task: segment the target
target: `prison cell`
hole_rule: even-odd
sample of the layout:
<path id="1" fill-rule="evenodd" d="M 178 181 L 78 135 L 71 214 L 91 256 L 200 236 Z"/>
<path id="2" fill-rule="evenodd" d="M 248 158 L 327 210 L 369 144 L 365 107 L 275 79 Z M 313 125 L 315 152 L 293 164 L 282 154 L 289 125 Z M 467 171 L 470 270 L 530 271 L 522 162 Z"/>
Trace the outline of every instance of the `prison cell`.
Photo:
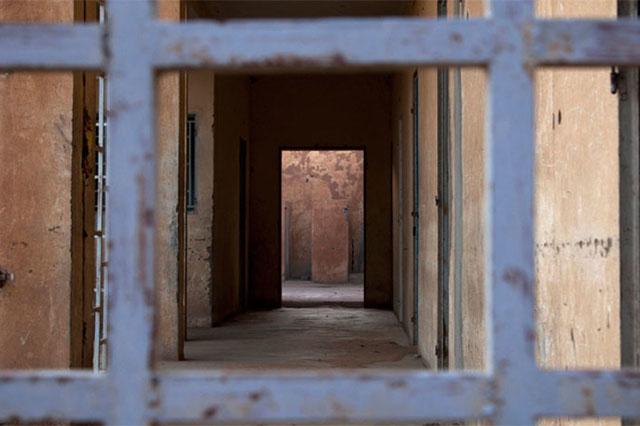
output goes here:
<path id="1" fill-rule="evenodd" d="M 106 72 L 109 125 L 109 262 L 108 369 L 103 373 L 72 371 L 0 372 L 0 420 L 35 421 L 45 419 L 124 424 L 159 422 L 390 422 L 473 419 L 486 419 L 499 424 L 527 424 L 545 416 L 640 417 L 640 373 L 633 371 L 543 371 L 536 365 L 534 353 L 533 170 L 534 153 L 533 72 L 538 65 L 640 65 L 640 21 L 547 21 L 534 18 L 533 0 L 493 0 L 486 19 L 465 21 L 404 18 L 291 20 L 218 23 L 171 23 L 155 20 L 153 1 L 110 1 L 106 4 L 109 19 L 105 24 L 59 25 L 7 24 L 0 25 L 0 69 L 92 69 Z M 214 70 L 390 68 L 437 65 L 483 65 L 489 71 L 486 189 L 486 267 L 489 368 L 486 372 L 402 372 L 312 371 L 250 373 L 225 371 L 155 372 L 151 363 L 153 304 L 155 173 L 154 105 L 153 86 L 156 71 L 183 68 L 209 68 Z"/>

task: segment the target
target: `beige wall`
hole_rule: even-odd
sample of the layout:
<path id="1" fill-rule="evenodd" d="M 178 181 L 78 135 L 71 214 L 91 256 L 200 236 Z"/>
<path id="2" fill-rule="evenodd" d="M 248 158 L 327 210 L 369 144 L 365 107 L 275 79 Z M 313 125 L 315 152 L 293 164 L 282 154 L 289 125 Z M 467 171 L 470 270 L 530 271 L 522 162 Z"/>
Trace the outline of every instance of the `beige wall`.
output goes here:
<path id="1" fill-rule="evenodd" d="M 282 182 L 281 187 L 283 207 L 288 204 L 290 219 L 288 232 L 289 256 L 289 279 L 308 279 L 311 275 L 311 267 L 313 252 L 311 241 L 311 229 L 316 226 L 311 221 L 312 201 L 321 200 L 344 200 L 343 207 L 348 207 L 347 219 L 348 223 L 348 245 L 347 264 L 349 273 L 363 272 L 364 264 L 364 151 L 282 151 Z M 342 220 L 345 215 L 342 211 Z"/>
<path id="2" fill-rule="evenodd" d="M 240 151 L 241 139 L 249 142 L 249 77 L 240 77 L 215 75 L 214 124 L 214 246 L 213 250 L 214 256 L 212 297 L 213 301 L 213 322 L 217 323 L 239 310 L 244 304 L 241 295 L 242 266 L 240 248 Z M 273 167 L 278 171 L 277 162 Z"/>
<path id="3" fill-rule="evenodd" d="M 449 342 L 455 344 L 456 329 L 462 336 L 462 346 L 459 352 L 460 359 L 459 365 L 468 370 L 480 370 L 486 367 L 485 351 L 486 345 L 484 262 L 484 198 L 485 148 L 484 143 L 486 112 L 486 72 L 479 68 L 462 68 L 461 73 L 461 121 L 460 126 L 462 141 L 462 190 L 458 197 L 462 206 L 462 214 L 458 231 L 462 233 L 462 247 L 459 253 L 462 263 L 460 293 L 461 303 L 458 307 L 461 311 L 462 324 L 457 324 L 451 317 L 455 315 L 455 303 L 450 303 L 451 309 L 449 333 Z M 462 16 L 479 17 L 485 15 L 482 0 L 465 1 L 465 7 L 461 10 Z M 450 345 L 449 356 L 451 365 L 455 365 L 455 347 Z M 455 283 L 450 282 L 450 302 L 455 298 Z M 453 216 L 451 222 L 456 226 Z M 455 139 L 451 138 L 452 146 Z M 454 124 L 451 118 L 450 125 Z"/>
<path id="4" fill-rule="evenodd" d="M 212 286 L 213 242 L 213 153 L 214 149 L 213 136 L 214 76 L 211 71 L 188 71 L 188 114 L 196 113 L 196 147 L 195 158 L 196 178 L 195 182 L 196 196 L 195 209 L 187 213 L 187 326 L 193 327 L 211 326 L 212 319 L 211 290 Z"/>
<path id="5" fill-rule="evenodd" d="M 576 368 L 620 368 L 619 280 L 618 175 L 618 96 L 610 94 L 609 68 L 572 70 L 557 68 L 540 70 L 536 74 L 537 93 L 536 212 L 537 360 L 543 367 L 553 369 Z M 595 0 L 587 2 L 559 0 L 538 0 L 537 13 L 545 17 L 616 17 L 616 0 Z M 570 420 L 553 419 L 544 424 L 619 424 L 616 420 Z"/>
<path id="6" fill-rule="evenodd" d="M 250 274 L 254 306 L 279 306 L 280 298 L 280 201 L 277 195 L 280 182 L 279 168 L 280 148 L 312 148 L 316 146 L 324 148 L 365 148 L 367 161 L 366 192 L 365 304 L 369 306 L 391 307 L 392 298 L 391 273 L 391 215 L 390 154 L 391 150 L 390 101 L 390 84 L 387 76 L 370 75 L 267 76 L 254 78 L 251 87 L 251 206 L 250 227 L 251 249 Z"/>
<path id="7" fill-rule="evenodd" d="M 178 175 L 180 127 L 180 78 L 177 72 L 159 74 L 156 83 L 156 92 L 157 106 L 156 119 L 157 175 L 155 228 L 156 232 L 156 249 L 155 268 L 156 302 L 155 325 L 156 329 L 155 352 L 158 359 L 165 360 L 179 359 L 180 347 L 179 337 L 178 280 L 179 273 L 178 262 L 179 245 L 178 238 Z M 172 20 L 180 20 L 180 3 L 174 0 L 161 0 L 157 6 L 158 16 L 163 19 Z"/>
<path id="8" fill-rule="evenodd" d="M 619 276 L 617 175 L 617 98 L 609 93 L 609 69 L 538 71 L 536 83 L 537 120 L 536 157 L 536 269 L 538 290 L 538 359 L 543 366 L 556 368 L 585 367 L 617 367 L 619 363 Z M 484 133 L 486 90 L 486 74 L 483 69 L 465 68 L 461 70 L 459 127 L 454 124 L 455 81 L 450 71 L 450 153 L 454 167 L 462 167 L 458 175 L 451 169 L 450 225 L 449 328 L 449 366 L 476 370 L 484 368 L 486 343 L 484 309 Z M 435 70 L 419 70 L 420 110 L 420 192 L 419 349 L 427 367 L 434 368 L 436 359 L 434 355 L 437 288 L 437 210 L 433 202 L 437 189 L 437 106 Z M 394 82 L 394 149 L 393 172 L 394 198 L 394 278 L 395 299 L 403 301 L 400 318 L 408 333 L 412 333 L 413 298 L 412 173 L 412 70 L 395 76 Z M 573 2 L 540 0 L 537 5 L 538 14 L 550 17 L 614 17 L 616 12 L 616 1 Z M 484 14 L 481 0 L 464 1 L 461 15 L 481 18 Z M 416 2 L 408 13 L 423 16 L 435 15 L 435 1 Z M 454 164 L 456 130 L 460 133 L 462 164 Z M 457 202 L 462 206 L 462 213 L 457 219 L 453 213 Z M 461 266 L 460 275 L 454 275 L 456 255 Z M 461 247 L 454 246 L 456 232 L 462 237 Z M 456 178 L 462 179 L 456 194 Z M 456 333 L 462 345 L 456 349 Z M 400 211 L 399 198 L 402 194 L 403 204 Z M 453 2 L 449 2 L 449 14 L 453 9 Z M 402 146 L 402 162 L 400 158 L 399 142 Z M 558 120 L 558 110 L 562 116 L 562 124 Z"/>
<path id="9" fill-rule="evenodd" d="M 72 73 L 44 73 L 0 72 L 0 156 L 4 164 L 0 169 L 0 266 L 15 274 L 15 280 L 0 290 L 0 369 L 23 368 L 66 368 L 70 367 L 71 225 L 71 172 L 73 81 Z M 72 0 L 51 2 L 0 1 L 0 21 L 43 22 L 72 22 L 74 17 Z"/>
<path id="10" fill-rule="evenodd" d="M 437 185 L 438 148 L 437 103 L 437 70 L 433 68 L 407 71 L 396 75 L 394 81 L 394 123 L 402 128 L 394 133 L 396 151 L 394 155 L 394 167 L 398 168 L 398 139 L 402 134 L 402 168 L 395 173 L 398 179 L 402 179 L 402 194 L 398 193 L 400 186 L 396 180 L 395 192 L 403 197 L 402 212 L 396 207 L 396 215 L 401 215 L 402 229 L 398 229 L 400 221 L 398 216 L 394 219 L 394 244 L 397 250 L 401 250 L 401 256 L 396 255 L 396 262 L 394 276 L 395 281 L 402 281 L 402 286 L 395 284 L 396 289 L 403 292 L 401 298 L 403 302 L 401 323 L 412 339 L 414 332 L 413 322 L 414 310 L 414 259 L 417 254 L 419 260 L 418 275 L 418 350 L 426 367 L 435 369 L 437 365 L 435 350 L 437 342 L 437 308 L 438 290 L 437 286 L 438 270 L 437 264 L 438 224 L 438 210 L 434 200 L 438 194 Z M 417 71 L 418 87 L 418 132 L 419 148 L 418 159 L 419 193 L 419 214 L 418 253 L 414 253 L 413 219 L 414 203 L 414 158 L 413 75 Z M 433 17 L 437 15 L 436 1 L 422 1 L 415 3 L 408 13 L 416 16 Z M 398 248 L 398 232 L 402 232 L 402 247 Z"/>

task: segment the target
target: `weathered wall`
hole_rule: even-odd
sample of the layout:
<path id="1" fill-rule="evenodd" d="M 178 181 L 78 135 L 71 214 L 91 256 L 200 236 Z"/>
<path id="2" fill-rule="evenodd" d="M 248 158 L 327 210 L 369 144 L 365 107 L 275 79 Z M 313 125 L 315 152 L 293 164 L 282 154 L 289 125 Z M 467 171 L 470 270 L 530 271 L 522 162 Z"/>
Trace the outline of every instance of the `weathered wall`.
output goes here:
<path id="1" fill-rule="evenodd" d="M 349 275 L 348 261 L 349 233 L 348 219 L 344 213 L 346 205 L 346 200 L 321 199 L 314 199 L 312 209 L 312 281 L 323 283 L 343 283 L 348 281 Z"/>
<path id="2" fill-rule="evenodd" d="M 456 354 L 459 358 L 458 363 L 459 367 L 470 370 L 480 370 L 486 367 L 485 351 L 486 347 L 485 296 L 484 269 L 484 232 L 485 216 L 484 212 L 485 134 L 486 106 L 486 71 L 480 68 L 462 68 L 460 74 L 461 110 L 459 128 L 462 140 L 461 147 L 461 190 L 457 198 L 455 193 L 451 196 L 462 204 L 462 215 L 458 217 L 459 231 L 462 236 L 462 247 L 457 251 L 462 266 L 458 279 L 462 282 L 449 285 L 451 313 L 449 331 L 449 342 L 456 342 L 456 332 L 461 334 L 461 346 L 456 352 L 455 347 L 450 347 L 449 353 L 450 365 L 456 365 Z M 471 18 L 484 16 L 484 8 L 481 0 L 466 1 L 460 13 Z M 458 306 L 455 302 L 455 290 L 460 292 Z M 461 321 L 456 322 L 456 309 L 461 311 L 457 316 Z M 455 251 L 450 249 L 452 260 L 455 255 Z M 450 119 L 450 125 L 455 126 L 454 119 Z M 455 227 L 456 218 L 452 216 L 452 221 Z M 451 138 L 451 144 L 455 144 L 455 139 Z M 453 99 L 450 104 L 455 104 Z"/>
<path id="3" fill-rule="evenodd" d="M 413 206 L 413 179 L 412 175 L 413 137 L 411 108 L 412 102 L 412 76 L 410 72 L 394 75 L 393 84 L 393 121 L 398 126 L 393 135 L 394 199 L 394 233 L 393 237 L 395 257 L 393 280 L 397 304 L 396 312 L 406 332 L 413 340 L 413 327 L 411 319 L 414 311 L 413 302 L 414 298 L 413 285 L 413 236 L 412 232 L 413 220 L 411 213 Z"/>
<path id="4" fill-rule="evenodd" d="M 156 337 L 156 345 L 155 354 L 159 360 L 177 360 L 180 352 L 179 332 L 178 287 L 178 254 L 179 250 L 178 233 L 178 199 L 180 119 L 180 78 L 177 72 L 159 74 L 156 83 L 156 97 L 157 101 L 156 118 L 157 176 L 155 225 L 156 233 L 155 275 L 156 287 L 156 313 L 155 317 Z M 162 0 L 157 3 L 158 18 L 169 20 L 180 20 L 180 3 L 175 0 Z"/>
<path id="5" fill-rule="evenodd" d="M 538 70 L 536 77 L 536 250 L 538 361 L 546 368 L 619 367 L 619 332 L 617 156 L 617 99 L 608 92 L 609 69 L 570 70 L 566 69 Z M 462 139 L 460 174 L 452 173 L 452 188 L 457 177 L 461 178 L 460 193 L 452 195 L 452 209 L 458 201 L 463 207 L 461 218 L 452 217 L 453 237 L 458 231 L 462 236 L 462 247 L 451 246 L 453 271 L 457 255 L 461 266 L 460 276 L 450 279 L 450 365 L 468 369 L 482 369 L 485 365 L 483 215 L 484 191 L 484 128 L 486 95 L 484 70 L 462 68 L 460 83 L 460 120 L 458 129 L 455 122 L 455 91 L 452 86 L 450 102 L 452 147 L 458 130 Z M 614 17 L 616 12 L 615 0 L 587 2 L 539 0 L 536 13 L 546 17 Z M 461 15 L 472 17 L 483 16 L 481 1 L 465 1 Z"/>
<path id="6" fill-rule="evenodd" d="M 617 368 L 620 364 L 618 186 L 618 133 L 617 96 L 610 93 L 609 68 L 576 70 L 564 69 L 544 69 L 536 74 L 537 94 L 536 219 L 536 269 L 537 279 L 538 361 L 546 368 Z M 604 0 L 584 2 L 560 0 L 539 0 L 537 7 L 539 15 L 547 17 L 616 17 L 616 0 Z"/>
<path id="7" fill-rule="evenodd" d="M 217 323 L 240 309 L 244 303 L 242 299 L 242 266 L 240 249 L 241 225 L 240 204 L 241 184 L 240 149 L 241 139 L 249 141 L 249 78 L 242 77 L 215 75 L 214 117 L 214 248 L 213 285 L 212 289 L 213 305 L 213 322 Z M 277 163 L 274 163 L 274 170 L 278 170 Z M 273 221 L 276 226 L 278 218 Z"/>
<path id="8" fill-rule="evenodd" d="M 71 194 L 72 117 L 73 85 L 72 73 L 42 73 L 4 72 L 0 75 L 0 155 L 4 163 L 0 170 L 0 236 L 0 266 L 15 274 L 15 281 L 0 289 L 0 369 L 23 368 L 69 368 L 70 362 Z M 52 2 L 0 1 L 0 22 L 58 22 L 69 23 L 73 21 L 73 0 Z"/>
<path id="9" fill-rule="evenodd" d="M 618 133 L 617 96 L 610 94 L 609 68 L 573 70 L 557 68 L 539 70 L 536 74 L 537 131 L 536 160 L 536 275 L 537 359 L 542 367 L 553 369 L 578 368 L 619 368 L 620 362 L 618 185 Z M 538 0 L 537 11 L 540 16 L 559 18 L 616 17 L 616 0 L 596 0 L 587 2 L 560 0 Z M 619 424 L 618 420 L 584 420 L 552 419 L 543 424 Z"/>
<path id="10" fill-rule="evenodd" d="M 281 251 L 280 219 L 281 215 L 280 201 L 277 195 L 280 184 L 280 148 L 365 148 L 367 165 L 365 192 L 366 203 L 365 222 L 366 226 L 365 249 L 365 305 L 370 306 L 390 307 L 392 300 L 391 271 L 391 215 L 390 154 L 391 148 L 390 103 L 391 99 L 388 77 L 379 75 L 329 75 L 323 76 L 267 76 L 254 78 L 251 87 L 251 165 L 250 227 L 251 249 L 250 274 L 253 306 L 275 307 L 280 305 L 280 262 L 278 258 Z"/>
<path id="11" fill-rule="evenodd" d="M 437 70 L 433 68 L 407 71 L 396 75 L 394 81 L 394 121 L 399 128 L 394 136 L 394 164 L 399 170 L 396 174 L 396 193 L 402 197 L 402 209 L 399 205 L 399 198 L 395 198 L 396 211 L 395 226 L 394 242 L 401 255 L 396 255 L 394 280 L 402 283 L 395 286 L 403 294 L 397 298 L 402 301 L 402 307 L 397 309 L 402 312 L 400 320 L 410 337 L 414 339 L 414 294 L 415 284 L 414 261 L 416 255 L 419 259 L 418 276 L 418 348 L 426 368 L 436 368 L 437 364 L 435 349 L 437 342 L 437 303 L 438 291 L 437 284 L 438 270 L 437 266 L 438 210 L 434 201 L 437 194 L 437 149 L 438 145 L 437 132 Z M 414 97 L 413 92 L 414 82 L 413 74 L 417 71 L 418 87 L 418 138 L 419 142 L 418 159 L 419 201 L 418 210 L 419 216 L 418 253 L 414 251 L 414 172 Z M 427 17 L 435 17 L 437 12 L 435 1 L 417 2 L 408 10 L 408 14 Z M 401 166 L 397 164 L 402 150 Z M 401 239 L 402 247 L 398 247 Z M 402 236 L 398 237 L 400 231 Z"/>
<path id="12" fill-rule="evenodd" d="M 189 327 L 210 326 L 212 313 L 211 294 L 212 281 L 213 223 L 213 112 L 214 76 L 211 71 L 188 71 L 188 114 L 196 114 L 196 150 L 195 155 L 196 179 L 195 183 L 196 197 L 195 209 L 187 213 L 187 231 L 188 235 L 187 248 L 187 323 Z"/>
<path id="13" fill-rule="evenodd" d="M 290 222 L 288 231 L 289 279 L 309 279 L 311 275 L 312 246 L 311 241 L 311 227 L 312 200 L 344 200 L 344 207 L 348 207 L 347 217 L 348 223 L 348 272 L 353 273 L 364 272 L 364 231 L 363 227 L 364 211 L 364 152 L 356 150 L 348 151 L 282 151 L 282 182 L 281 186 L 283 205 L 289 203 Z M 286 233 L 284 227 L 281 232 Z"/>

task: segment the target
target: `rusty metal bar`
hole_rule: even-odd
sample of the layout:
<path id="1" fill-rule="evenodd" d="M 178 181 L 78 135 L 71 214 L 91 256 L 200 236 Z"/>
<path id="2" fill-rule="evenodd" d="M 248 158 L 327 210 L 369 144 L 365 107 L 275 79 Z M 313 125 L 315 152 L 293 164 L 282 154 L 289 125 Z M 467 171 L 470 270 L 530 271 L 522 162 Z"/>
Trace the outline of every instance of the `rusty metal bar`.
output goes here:
<path id="1" fill-rule="evenodd" d="M 491 21 L 470 20 L 466 21 L 450 21 L 413 18 L 384 18 L 334 19 L 300 20 L 234 21 L 226 23 L 205 22 L 175 23 L 160 22 L 156 24 L 157 45 L 154 54 L 155 65 L 160 68 L 201 67 L 235 70 L 269 69 L 274 70 L 297 69 L 319 69 L 349 67 L 389 67 L 426 66 L 446 63 L 463 64 L 484 64 L 490 59 L 495 39 Z"/>
<path id="2" fill-rule="evenodd" d="M 640 417 L 640 371 L 546 371 L 539 374 L 536 381 L 539 385 L 540 391 L 536 394 L 537 400 L 530 402 L 537 406 L 536 410 L 539 417 L 565 416 L 578 417 L 624 417 L 636 419 Z"/>
<path id="3" fill-rule="evenodd" d="M 153 39 L 151 28 L 153 9 L 151 0 L 134 1 L 108 1 L 107 6 L 108 49 L 111 53 L 107 70 L 107 114 L 109 118 L 109 148 L 107 164 L 110 196 L 108 200 L 109 220 L 109 310 L 108 378 L 113 390 L 112 409 L 107 420 L 111 424 L 147 424 L 147 405 L 152 397 L 150 370 L 153 354 L 152 334 L 154 318 L 154 226 L 156 178 L 155 168 L 156 160 L 154 129 L 154 77 L 151 62 Z"/>
<path id="4" fill-rule="evenodd" d="M 502 37 L 501 47 L 490 66 L 488 106 L 488 115 L 485 178 L 486 227 L 485 238 L 485 272 L 489 365 L 495 376 L 495 393 L 496 413 L 493 418 L 494 424 L 535 424 L 535 414 L 531 405 L 526 403 L 535 387 L 537 370 L 534 354 L 535 327 L 534 310 L 534 114 L 533 67 L 526 63 L 526 37 L 521 31 L 533 14 L 533 0 L 501 1 L 493 0 L 492 13 Z"/>
<path id="5" fill-rule="evenodd" d="M 0 372 L 0 421 L 63 420 L 120 424 L 190 421 L 275 422 L 395 422 L 484 418 L 500 424 L 533 423 L 538 416 L 611 416 L 640 417 L 640 372 L 540 372 L 534 361 L 533 274 L 533 70 L 537 64 L 640 64 L 640 23 L 613 21 L 534 21 L 532 0 L 493 1 L 490 21 L 443 21 L 409 18 L 397 18 L 179 24 L 153 21 L 151 0 L 108 2 L 109 20 L 104 29 L 95 25 L 0 25 L 0 69 L 87 69 L 107 67 L 108 78 L 110 218 L 109 367 L 106 376 L 80 372 Z M 470 373 L 438 374 L 422 371 L 400 372 L 308 372 L 300 373 L 200 372 L 151 374 L 152 359 L 155 165 L 153 76 L 154 68 L 207 67 L 226 70 L 319 69 L 442 65 L 490 64 L 489 125 L 487 143 L 487 307 L 490 372 L 486 375 Z"/>
<path id="6" fill-rule="evenodd" d="M 100 421 L 105 418 L 111 404 L 110 396 L 106 389 L 104 376 L 85 371 L 73 371 L 36 370 L 32 371 L 0 371 L 0 423 L 23 423 L 39 421 L 47 419 L 52 422 L 71 419 L 81 422 L 91 423 Z"/>
<path id="7" fill-rule="evenodd" d="M 57 24 L 1 24 L 0 29 L 0 69 L 83 69 L 87 70 L 104 68 L 105 63 L 105 56 L 103 46 L 104 29 L 98 24 L 67 25 Z"/>
<path id="8" fill-rule="evenodd" d="M 154 47 L 154 65 L 160 68 L 204 67 L 233 70 L 260 69 L 371 67 L 399 68 L 412 66 L 486 64 L 508 44 L 493 20 L 443 20 L 412 18 L 374 18 L 338 19 L 301 20 L 238 21 L 223 23 L 193 21 L 186 23 L 155 22 L 154 27 L 158 42 Z M 520 34 L 525 40 L 523 55 L 529 62 L 545 65 L 631 65 L 640 63 L 640 47 L 636 41 L 640 36 L 640 21 L 622 19 L 616 20 L 567 21 L 563 20 L 530 20 L 519 26 Z M 104 69 L 106 60 L 105 33 L 99 24 L 66 25 L 60 24 L 3 24 L 0 28 L 0 69 Z"/>
<path id="9" fill-rule="evenodd" d="M 640 63 L 640 20 L 621 19 L 619 20 L 579 21 L 547 20 L 536 21 L 531 27 L 531 51 L 522 53 L 530 56 L 532 60 L 541 65 L 602 65 L 606 66 L 617 65 L 636 65 Z M 529 32 L 525 30 L 525 36 Z"/>
<path id="10" fill-rule="evenodd" d="M 233 422 L 251 424 L 259 423 L 300 422 L 352 423 L 383 422 L 394 424 L 413 421 L 475 419 L 488 417 L 491 413 L 489 377 L 478 374 L 448 374 L 423 371 L 397 372 L 338 371 L 294 372 L 273 373 L 221 372 L 199 371 L 161 374 L 157 378 L 159 393 L 163 399 L 154 420 L 165 423 L 178 421 L 197 422 Z"/>

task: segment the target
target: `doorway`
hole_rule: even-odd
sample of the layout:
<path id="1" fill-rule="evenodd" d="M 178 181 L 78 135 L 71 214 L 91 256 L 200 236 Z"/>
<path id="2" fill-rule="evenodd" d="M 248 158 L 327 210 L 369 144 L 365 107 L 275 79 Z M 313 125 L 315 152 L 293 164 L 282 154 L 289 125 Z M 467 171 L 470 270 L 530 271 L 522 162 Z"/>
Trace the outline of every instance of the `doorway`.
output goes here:
<path id="1" fill-rule="evenodd" d="M 364 195 L 365 151 L 361 149 L 323 150 L 304 150 L 282 149 L 281 154 L 281 255 L 282 301 L 283 307 L 305 307 L 335 305 L 347 307 L 364 307 L 365 242 L 364 221 L 365 199 Z"/>

